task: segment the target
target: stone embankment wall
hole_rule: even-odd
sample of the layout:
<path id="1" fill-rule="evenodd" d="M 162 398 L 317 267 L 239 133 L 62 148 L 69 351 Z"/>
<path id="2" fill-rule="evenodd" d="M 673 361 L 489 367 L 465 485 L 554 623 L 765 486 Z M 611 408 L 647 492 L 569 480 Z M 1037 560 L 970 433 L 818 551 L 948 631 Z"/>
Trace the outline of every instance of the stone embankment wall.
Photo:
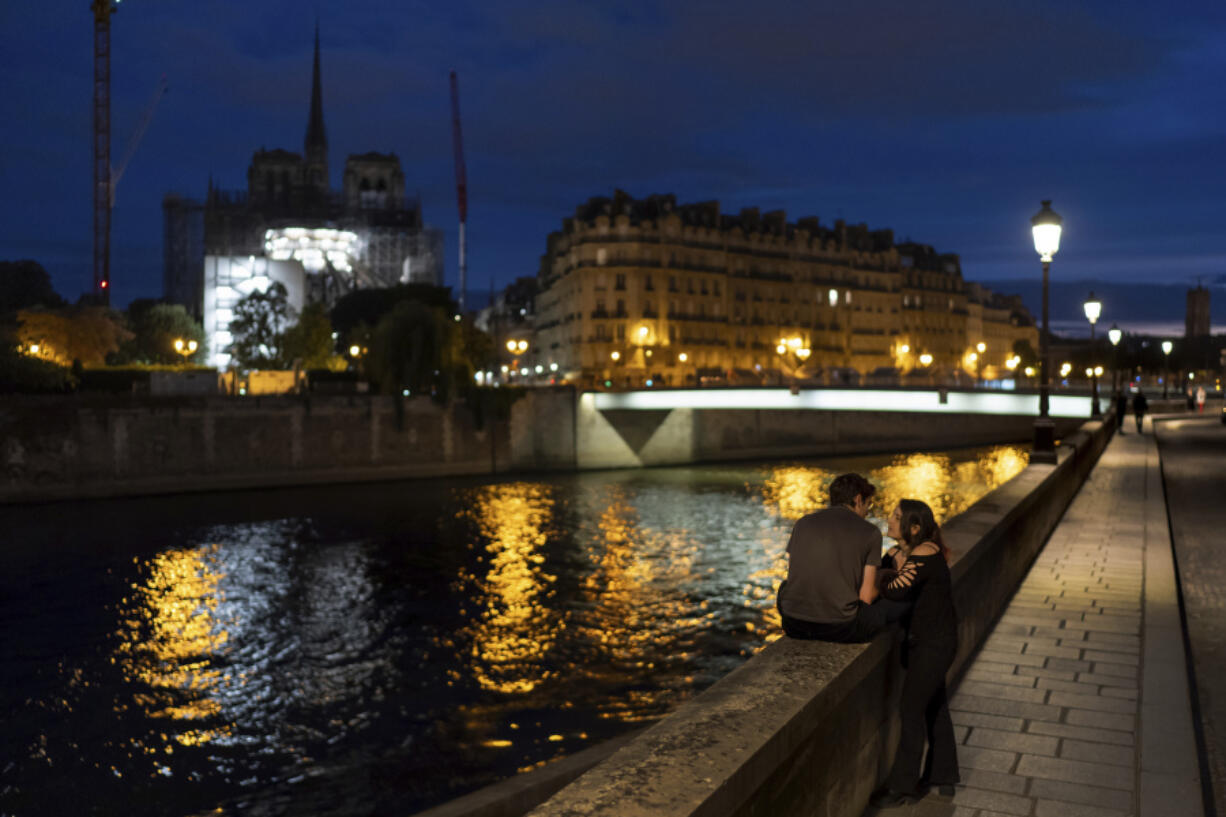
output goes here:
<path id="1" fill-rule="evenodd" d="M 1030 440 L 1031 417 L 863 411 L 689 409 L 599 411 L 592 396 L 567 389 L 533 390 L 512 405 L 510 419 L 478 427 L 473 414 L 461 404 L 442 408 L 426 398 L 404 399 L 378 396 L 114 398 L 6 397 L 0 404 L 0 501 L 27 501 L 494 473 L 630 467 L 929 449 Z M 1069 433 L 1080 421 L 1057 420 L 1057 434 Z"/>
<path id="2" fill-rule="evenodd" d="M 542 798 L 530 817 L 741 817 L 794 814 L 846 817 L 862 814 L 872 790 L 887 772 L 897 740 L 896 706 L 903 676 L 894 635 L 886 633 L 867 645 L 841 645 L 781 639 L 669 716 L 627 742 L 602 744 L 557 765 L 511 779 L 423 813 L 418 817 L 518 817 L 529 810 L 532 798 Z M 946 525 L 942 531 L 955 556 L 953 570 L 955 598 L 960 614 L 960 650 L 950 675 L 955 679 L 990 629 L 1110 439 L 1112 425 L 1092 422 L 1068 437 L 1056 465 L 1032 465 Z"/>
<path id="3" fill-rule="evenodd" d="M 476 429 L 472 413 L 461 407 L 441 408 L 425 398 L 404 399 L 399 418 L 392 397 L 335 397 L 318 398 L 196 398 L 80 400 L 72 398 L 7 398 L 0 405 L 0 502 L 109 496 L 483 473 L 510 470 L 507 423 Z"/>

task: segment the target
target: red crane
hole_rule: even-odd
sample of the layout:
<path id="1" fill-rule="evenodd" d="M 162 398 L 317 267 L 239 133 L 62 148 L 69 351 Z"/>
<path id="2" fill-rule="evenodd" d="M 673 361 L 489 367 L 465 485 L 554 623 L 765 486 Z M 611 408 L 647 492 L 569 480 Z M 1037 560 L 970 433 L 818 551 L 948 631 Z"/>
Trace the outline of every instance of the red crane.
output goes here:
<path id="1" fill-rule="evenodd" d="M 452 70 L 450 77 L 453 135 L 453 140 L 459 220 L 459 252 L 458 256 L 459 274 L 459 295 L 458 299 L 460 314 L 464 312 L 466 283 L 466 234 L 465 230 L 467 206 L 466 173 L 463 151 L 459 102 L 458 80 L 456 72 Z"/>

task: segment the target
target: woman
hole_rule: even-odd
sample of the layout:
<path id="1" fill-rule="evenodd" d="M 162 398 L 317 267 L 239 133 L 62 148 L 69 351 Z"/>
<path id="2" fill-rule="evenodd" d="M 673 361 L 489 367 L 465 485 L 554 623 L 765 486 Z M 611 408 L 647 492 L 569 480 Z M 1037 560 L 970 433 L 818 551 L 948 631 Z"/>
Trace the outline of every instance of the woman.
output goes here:
<path id="1" fill-rule="evenodd" d="M 887 808 L 915 801 L 920 797 L 921 763 L 926 739 L 929 745 L 925 777 L 929 785 L 938 786 L 941 794 L 952 795 L 959 776 L 954 730 L 948 709 L 945 678 L 957 651 L 957 622 L 952 597 L 948 552 L 930 507 L 921 501 L 902 499 L 889 518 L 887 533 L 900 544 L 885 556 L 898 570 L 882 588 L 882 595 L 889 600 L 914 603 L 904 654 L 904 663 L 907 668 L 900 701 L 901 734 L 898 750 L 886 786 L 871 798 L 873 807 Z"/>

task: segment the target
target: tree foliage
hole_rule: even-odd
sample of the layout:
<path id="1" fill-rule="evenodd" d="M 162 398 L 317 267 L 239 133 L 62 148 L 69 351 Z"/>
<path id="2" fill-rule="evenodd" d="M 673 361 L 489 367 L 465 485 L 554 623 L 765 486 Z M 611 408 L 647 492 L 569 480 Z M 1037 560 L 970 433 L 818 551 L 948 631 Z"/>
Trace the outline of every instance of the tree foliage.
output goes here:
<path id="1" fill-rule="evenodd" d="M 229 327 L 233 341 L 226 350 L 242 368 L 277 368 L 284 365 L 282 350 L 283 335 L 295 316 L 293 310 L 288 301 L 288 290 L 279 282 L 273 282 L 265 292 L 255 291 L 241 299 L 234 307 L 234 317 Z"/>
<path id="2" fill-rule="evenodd" d="M 31 260 L 19 260 L 17 261 L 0 261 L 0 316 L 33 307 L 41 307 L 52 309 L 64 307 L 67 303 L 55 291 L 51 283 L 49 274 L 38 262 Z"/>
<path id="3" fill-rule="evenodd" d="M 331 321 L 334 329 L 345 343 L 351 342 L 351 336 L 360 325 L 374 326 L 400 302 L 413 301 L 454 314 L 454 307 L 449 288 L 420 284 L 403 284 L 388 288 L 354 290 L 338 300 L 331 312 Z"/>
<path id="4" fill-rule="evenodd" d="M 182 305 L 163 303 L 147 299 L 137 299 L 130 304 L 127 311 L 127 323 L 134 336 L 112 360 L 118 363 L 171 364 L 200 362 L 207 358 L 204 329 L 187 311 Z M 197 341 L 197 351 L 186 358 L 175 350 L 174 344 L 177 339 Z"/>
<path id="5" fill-rule="evenodd" d="M 77 306 L 58 309 L 31 308 L 18 312 L 17 342 L 26 349 L 38 348 L 37 357 L 64 366 L 71 366 L 75 360 L 85 366 L 99 366 L 105 363 L 108 355 L 115 353 L 133 336 L 123 325 L 118 314 L 104 307 L 88 306 Z"/>
<path id="6" fill-rule="evenodd" d="M 332 336 L 333 328 L 323 303 L 308 304 L 303 310 L 296 323 L 285 331 L 281 344 L 281 353 L 286 363 L 292 364 L 297 360 L 302 369 L 315 369 L 336 368 L 338 357 L 335 353 L 335 344 Z M 345 366 L 342 360 L 339 366 Z"/>

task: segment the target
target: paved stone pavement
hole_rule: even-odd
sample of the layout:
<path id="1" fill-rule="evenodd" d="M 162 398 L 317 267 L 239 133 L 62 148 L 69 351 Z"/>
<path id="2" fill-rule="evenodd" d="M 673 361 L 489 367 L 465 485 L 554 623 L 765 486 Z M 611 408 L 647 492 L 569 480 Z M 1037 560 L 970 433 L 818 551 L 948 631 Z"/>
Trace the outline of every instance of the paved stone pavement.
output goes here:
<path id="1" fill-rule="evenodd" d="M 1226 536 L 1226 429 L 1217 416 L 1166 419 L 1156 423 L 1173 539 L 1185 607 L 1208 776 L 1212 783 L 1212 798 L 1218 810 L 1226 809 L 1226 565 L 1221 547 Z"/>
<path id="2" fill-rule="evenodd" d="M 1116 434 L 966 672 L 951 700 L 963 783 L 951 799 L 933 793 L 912 807 L 866 812 L 901 817 L 995 817 L 1003 814 L 1039 817 L 1108 817 L 1139 814 L 1202 817 L 1201 793 L 1171 548 L 1156 444 L 1148 421 L 1145 434 Z"/>

